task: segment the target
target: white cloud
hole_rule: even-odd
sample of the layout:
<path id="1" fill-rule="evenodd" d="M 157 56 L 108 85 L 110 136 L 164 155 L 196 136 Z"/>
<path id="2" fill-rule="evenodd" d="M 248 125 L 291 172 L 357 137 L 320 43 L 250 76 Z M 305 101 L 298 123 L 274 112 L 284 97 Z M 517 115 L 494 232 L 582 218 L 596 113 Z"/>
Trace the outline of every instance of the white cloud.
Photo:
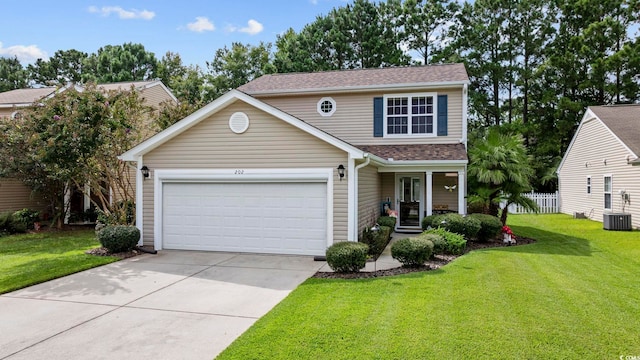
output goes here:
<path id="1" fill-rule="evenodd" d="M 98 13 L 104 16 L 108 16 L 113 13 L 117 14 L 120 19 L 137 19 L 150 20 L 155 17 L 155 12 L 146 10 L 140 10 L 134 9 L 126 10 L 118 6 L 104 6 L 100 8 L 94 6 L 90 6 L 87 10 L 91 13 Z"/>
<path id="2" fill-rule="evenodd" d="M 318 1 L 316 0 L 309 0 L 309 2 L 313 5 L 317 5 L 318 3 Z"/>
<path id="3" fill-rule="evenodd" d="M 31 63 L 40 58 L 44 59 L 48 59 L 47 53 L 41 49 L 38 48 L 37 45 L 14 45 L 4 49 L 2 42 L 0 42 L 0 56 L 5 57 L 17 57 L 21 63 Z"/>
<path id="4" fill-rule="evenodd" d="M 239 28 L 235 26 L 232 25 L 228 25 L 225 29 L 225 31 L 230 32 L 241 32 L 246 33 L 250 35 L 255 35 L 263 31 L 264 27 L 262 24 L 257 21 L 251 18 L 248 22 L 246 27 Z"/>
<path id="5" fill-rule="evenodd" d="M 191 23 L 187 23 L 187 27 L 190 31 L 199 32 L 210 31 L 214 31 L 215 27 L 213 23 L 206 17 L 196 17 L 196 21 Z"/>

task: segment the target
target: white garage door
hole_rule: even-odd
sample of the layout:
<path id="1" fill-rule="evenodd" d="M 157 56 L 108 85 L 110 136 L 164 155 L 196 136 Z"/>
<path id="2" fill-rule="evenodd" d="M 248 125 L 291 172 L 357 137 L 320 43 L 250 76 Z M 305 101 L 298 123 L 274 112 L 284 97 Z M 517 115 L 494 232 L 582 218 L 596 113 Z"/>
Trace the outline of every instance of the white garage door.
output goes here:
<path id="1" fill-rule="evenodd" d="M 327 183 L 288 183 L 164 183 L 163 188 L 163 249 L 178 249 L 288 254 L 323 255 L 326 249 Z"/>

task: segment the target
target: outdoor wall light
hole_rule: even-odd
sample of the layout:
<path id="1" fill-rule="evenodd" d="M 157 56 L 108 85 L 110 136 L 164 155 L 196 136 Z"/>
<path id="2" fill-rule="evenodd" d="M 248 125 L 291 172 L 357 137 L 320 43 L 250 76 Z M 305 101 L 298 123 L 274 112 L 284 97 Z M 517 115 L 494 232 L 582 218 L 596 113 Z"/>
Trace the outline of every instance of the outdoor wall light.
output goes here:
<path id="1" fill-rule="evenodd" d="M 345 168 L 341 163 L 337 168 L 338 174 L 341 182 L 345 174 Z"/>
<path id="2" fill-rule="evenodd" d="M 144 179 L 149 178 L 150 174 L 150 172 L 149 168 L 145 165 L 140 170 L 142 174 Z"/>

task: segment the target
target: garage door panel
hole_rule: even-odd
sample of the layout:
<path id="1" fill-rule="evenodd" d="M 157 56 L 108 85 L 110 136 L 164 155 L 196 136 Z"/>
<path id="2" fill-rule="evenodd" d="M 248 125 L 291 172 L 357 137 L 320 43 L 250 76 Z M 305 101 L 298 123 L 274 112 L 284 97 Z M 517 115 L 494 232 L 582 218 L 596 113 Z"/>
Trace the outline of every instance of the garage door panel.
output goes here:
<path id="1" fill-rule="evenodd" d="M 326 183 L 288 183 L 164 183 L 163 188 L 163 249 L 178 249 L 317 255 L 325 254 L 327 236 L 326 221 Z"/>

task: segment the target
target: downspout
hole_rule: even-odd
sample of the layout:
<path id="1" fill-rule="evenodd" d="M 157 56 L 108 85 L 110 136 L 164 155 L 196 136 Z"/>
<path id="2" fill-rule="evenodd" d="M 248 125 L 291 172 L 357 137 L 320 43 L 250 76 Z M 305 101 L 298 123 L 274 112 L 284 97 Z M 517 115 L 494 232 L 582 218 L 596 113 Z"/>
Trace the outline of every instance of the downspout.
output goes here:
<path id="1" fill-rule="evenodd" d="M 364 163 L 357 165 L 354 169 L 354 184 L 355 182 L 354 191 L 354 221 L 355 223 L 353 227 L 354 235 L 353 237 L 354 241 L 357 241 L 359 232 L 358 203 L 359 197 L 358 193 L 359 189 L 358 184 L 358 179 L 359 169 L 363 168 L 369 165 L 371 160 L 368 153 L 366 153 L 362 156 L 366 159 Z"/>

